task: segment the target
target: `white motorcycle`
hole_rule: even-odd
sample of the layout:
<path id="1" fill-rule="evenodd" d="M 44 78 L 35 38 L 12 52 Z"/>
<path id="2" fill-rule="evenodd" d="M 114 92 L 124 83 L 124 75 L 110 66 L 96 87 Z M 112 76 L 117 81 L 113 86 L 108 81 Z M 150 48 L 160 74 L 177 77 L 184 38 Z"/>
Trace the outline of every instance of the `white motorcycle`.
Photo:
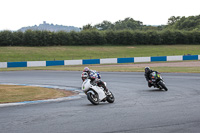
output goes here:
<path id="1" fill-rule="evenodd" d="M 111 91 L 109 91 L 109 95 L 108 95 L 104 92 L 104 88 L 102 87 L 96 86 L 98 85 L 93 85 L 92 86 L 91 81 L 90 79 L 86 79 L 82 84 L 82 91 L 86 94 L 88 99 L 92 104 L 97 105 L 100 103 L 98 102 L 106 102 L 106 101 L 110 103 L 113 103 L 115 99 L 114 96 Z M 107 84 L 104 81 L 105 85 Z"/>

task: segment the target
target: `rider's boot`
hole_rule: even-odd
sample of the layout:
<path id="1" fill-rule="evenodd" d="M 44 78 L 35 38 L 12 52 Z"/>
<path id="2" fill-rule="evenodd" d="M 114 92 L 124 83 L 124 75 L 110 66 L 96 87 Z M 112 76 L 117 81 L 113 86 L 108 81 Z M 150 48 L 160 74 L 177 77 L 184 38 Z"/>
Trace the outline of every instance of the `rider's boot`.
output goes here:
<path id="1" fill-rule="evenodd" d="M 148 82 L 148 87 L 151 88 L 152 86 L 152 84 Z"/>

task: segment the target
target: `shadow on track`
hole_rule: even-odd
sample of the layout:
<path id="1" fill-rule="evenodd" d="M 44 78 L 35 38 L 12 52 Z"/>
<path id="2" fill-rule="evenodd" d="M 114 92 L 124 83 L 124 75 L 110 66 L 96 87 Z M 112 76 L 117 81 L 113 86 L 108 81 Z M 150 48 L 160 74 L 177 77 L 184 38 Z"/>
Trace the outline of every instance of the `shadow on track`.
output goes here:
<path id="1" fill-rule="evenodd" d="M 148 89 L 143 91 L 154 92 L 166 92 L 164 90 L 156 89 Z"/>
<path id="2" fill-rule="evenodd" d="M 93 107 L 102 106 L 111 105 L 111 103 L 104 102 L 106 103 L 103 102 L 101 103 L 97 104 L 99 105 L 94 105 L 91 103 L 92 104 L 88 103 L 90 104 L 85 104 L 82 106 L 95 106 Z M 112 104 L 113 104 L 113 103 L 112 102 Z"/>

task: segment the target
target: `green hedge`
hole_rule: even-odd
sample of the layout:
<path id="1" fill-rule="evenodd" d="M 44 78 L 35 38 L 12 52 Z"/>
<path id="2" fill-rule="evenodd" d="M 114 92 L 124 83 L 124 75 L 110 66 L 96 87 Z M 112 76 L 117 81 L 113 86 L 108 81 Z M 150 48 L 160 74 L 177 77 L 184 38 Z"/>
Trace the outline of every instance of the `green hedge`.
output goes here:
<path id="1" fill-rule="evenodd" d="M 39 31 L 35 31 L 27 30 L 26 32 L 22 32 L 18 31 L 14 32 L 8 31 L 1 31 L 0 34 L 0 46 L 54 46 L 83 45 L 141 45 L 139 44 L 146 45 L 151 44 L 155 45 L 166 44 L 200 44 L 200 31 L 185 31 L 175 30 L 153 31 L 135 31 L 131 30 L 115 31 L 100 31 L 94 30 L 90 31 L 90 30 L 78 32 L 67 32 L 61 31 L 61 32 Z"/>

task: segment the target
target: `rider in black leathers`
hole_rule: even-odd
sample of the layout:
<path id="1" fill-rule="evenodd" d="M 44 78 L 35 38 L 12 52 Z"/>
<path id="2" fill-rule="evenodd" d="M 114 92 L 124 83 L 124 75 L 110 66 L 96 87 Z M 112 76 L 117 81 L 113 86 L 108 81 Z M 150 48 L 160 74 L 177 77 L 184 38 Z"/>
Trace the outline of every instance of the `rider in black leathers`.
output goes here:
<path id="1" fill-rule="evenodd" d="M 156 72 L 157 74 L 157 71 L 154 71 L 149 68 L 151 67 L 145 67 L 145 74 L 144 74 L 146 79 L 148 83 L 148 87 L 151 87 L 153 85 L 151 79 L 151 74 L 152 72 Z"/>

